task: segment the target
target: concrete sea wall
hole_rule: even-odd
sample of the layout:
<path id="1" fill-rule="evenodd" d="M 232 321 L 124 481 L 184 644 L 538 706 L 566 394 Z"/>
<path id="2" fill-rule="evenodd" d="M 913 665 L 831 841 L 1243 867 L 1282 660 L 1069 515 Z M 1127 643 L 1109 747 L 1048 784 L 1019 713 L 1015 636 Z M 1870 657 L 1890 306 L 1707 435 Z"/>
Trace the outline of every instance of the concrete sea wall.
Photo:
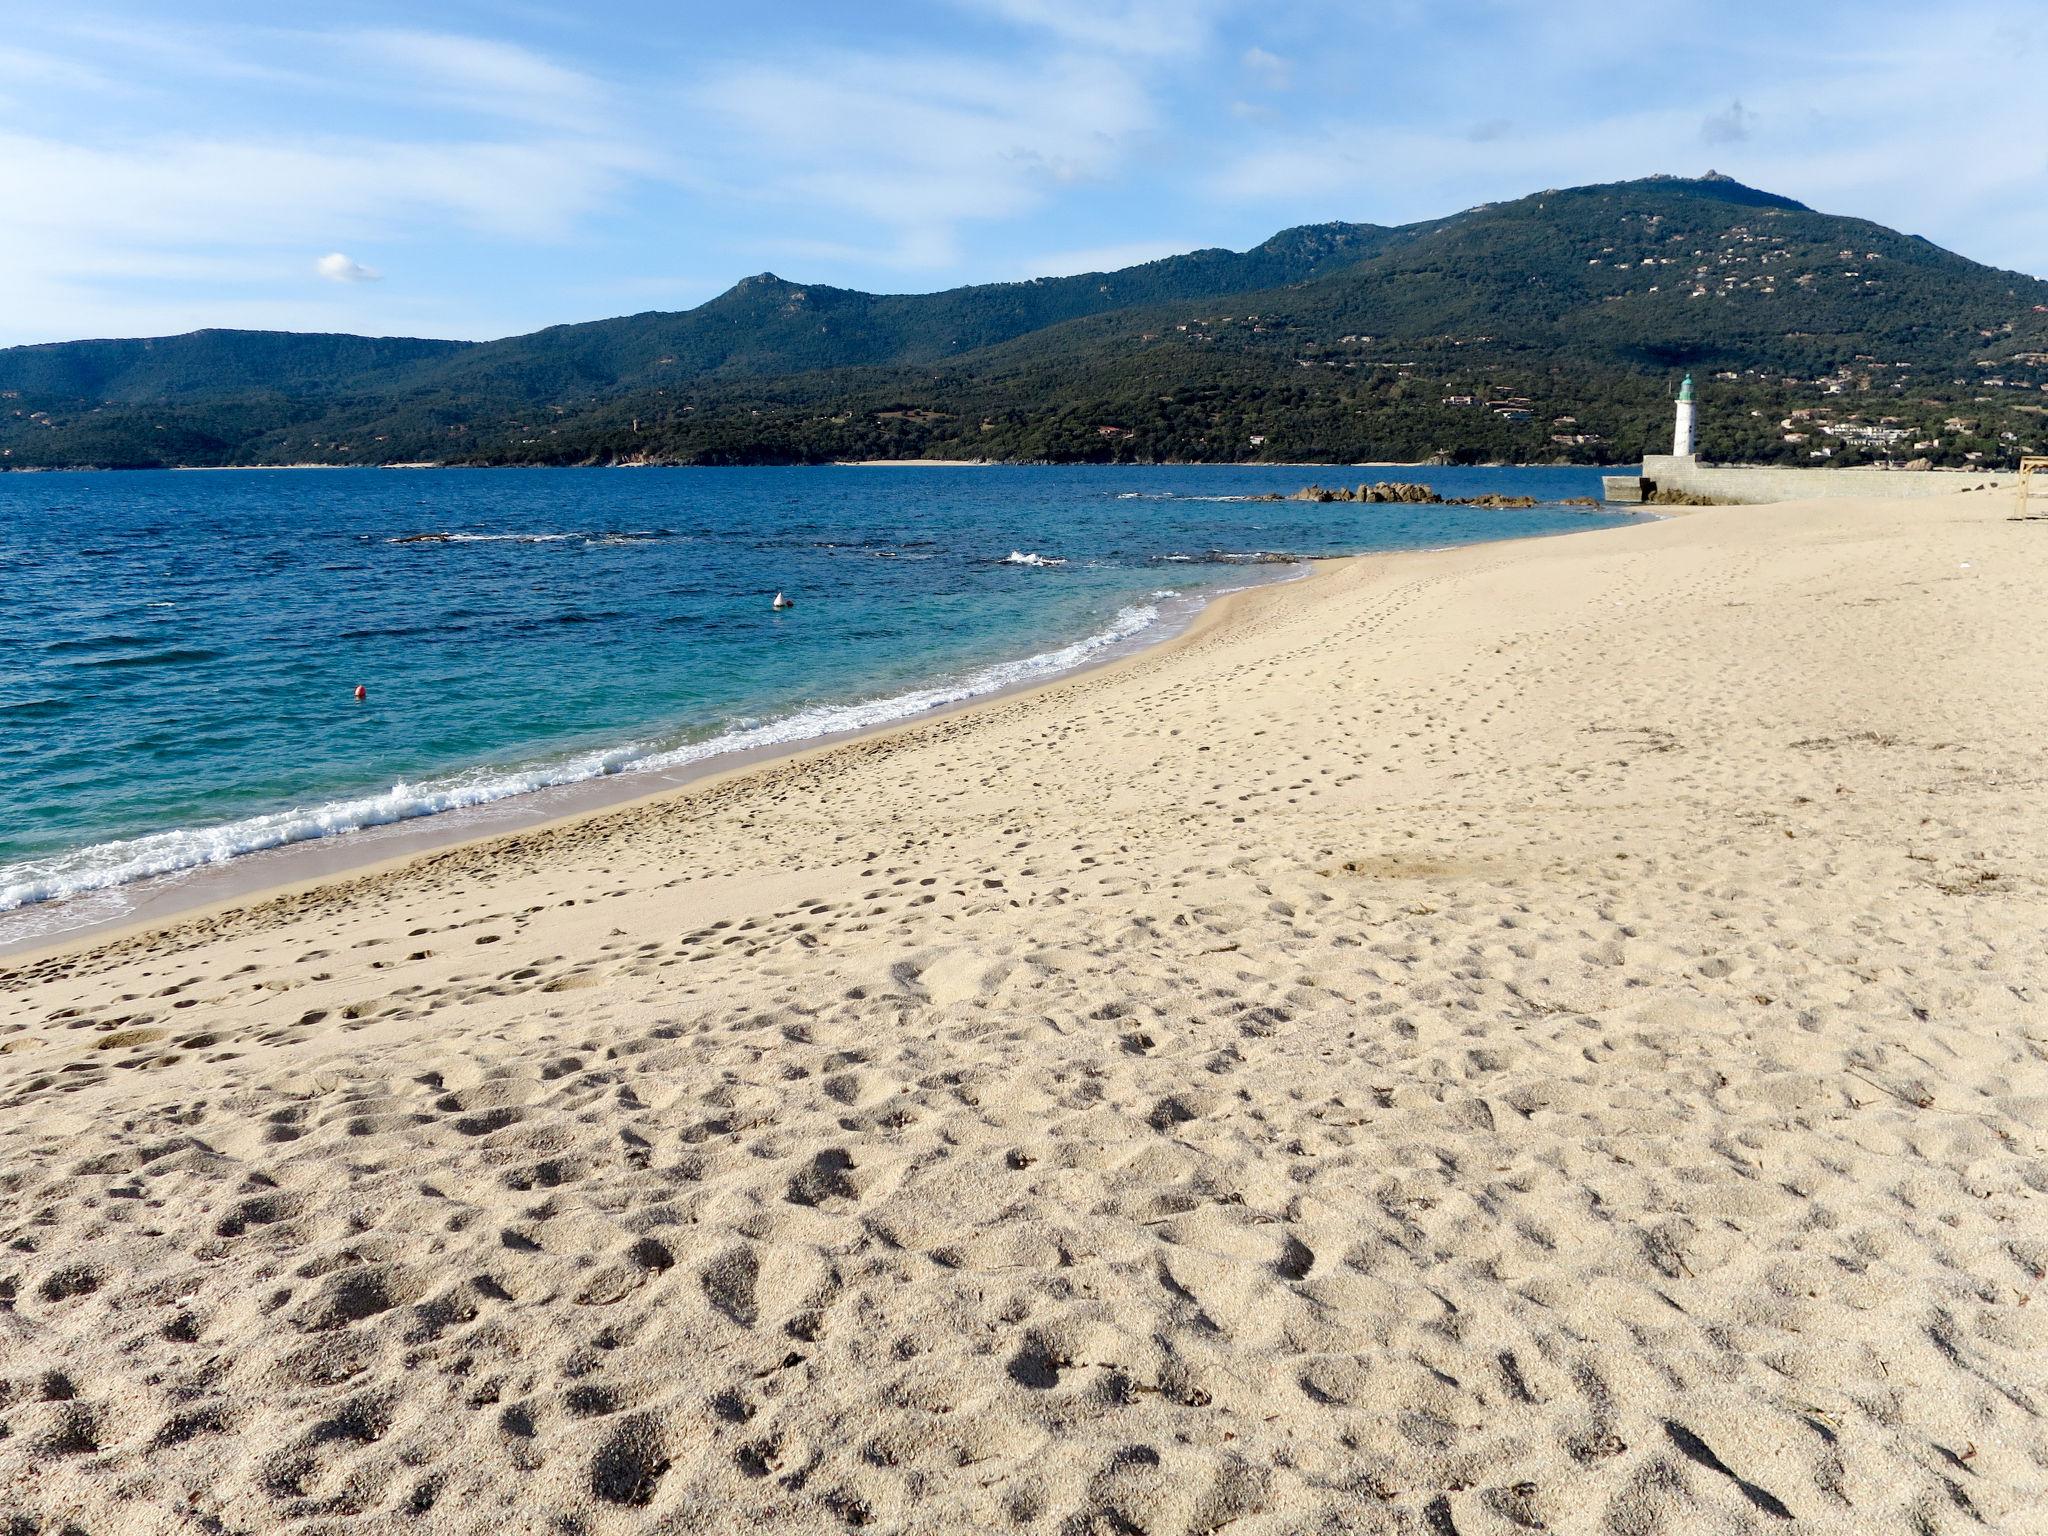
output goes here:
<path id="1" fill-rule="evenodd" d="M 1757 503 L 1839 497 L 1898 499 L 1946 494 L 1983 486 L 2014 486 L 2015 474 L 1984 471 L 1932 470 L 1915 471 L 1868 468 L 1808 468 L 1769 466 L 1703 465 L 1691 456 L 1646 455 L 1641 477 L 1615 476 L 1607 478 L 1607 500 L 1621 502 L 1648 500 L 1655 491 L 1672 491 L 1736 503 Z"/>

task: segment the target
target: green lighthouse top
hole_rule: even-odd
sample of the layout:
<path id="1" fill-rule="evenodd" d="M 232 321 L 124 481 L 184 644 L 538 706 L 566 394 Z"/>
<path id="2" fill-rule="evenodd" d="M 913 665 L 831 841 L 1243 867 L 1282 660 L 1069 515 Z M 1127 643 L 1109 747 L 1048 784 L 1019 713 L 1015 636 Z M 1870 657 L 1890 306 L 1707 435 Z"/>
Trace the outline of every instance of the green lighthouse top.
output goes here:
<path id="1" fill-rule="evenodd" d="M 1678 398 L 1680 402 L 1692 402 L 1694 398 L 1694 386 L 1692 376 L 1688 373 L 1684 378 Z"/>

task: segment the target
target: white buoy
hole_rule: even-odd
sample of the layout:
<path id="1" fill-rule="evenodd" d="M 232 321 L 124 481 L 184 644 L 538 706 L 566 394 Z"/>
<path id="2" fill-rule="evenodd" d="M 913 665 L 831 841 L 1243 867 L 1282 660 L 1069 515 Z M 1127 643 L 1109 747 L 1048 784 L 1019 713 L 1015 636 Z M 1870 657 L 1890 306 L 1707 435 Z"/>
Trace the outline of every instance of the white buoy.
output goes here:
<path id="1" fill-rule="evenodd" d="M 772 608 L 778 611 L 793 608 L 795 604 L 781 591 L 777 591 L 773 599 Z"/>

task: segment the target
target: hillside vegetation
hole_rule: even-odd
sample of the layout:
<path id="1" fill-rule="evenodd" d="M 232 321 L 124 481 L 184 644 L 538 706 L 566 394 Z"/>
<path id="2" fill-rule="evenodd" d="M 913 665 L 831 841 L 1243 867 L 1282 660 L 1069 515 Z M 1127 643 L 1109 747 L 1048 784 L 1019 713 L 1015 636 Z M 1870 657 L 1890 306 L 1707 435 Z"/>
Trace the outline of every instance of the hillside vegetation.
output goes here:
<path id="1" fill-rule="evenodd" d="M 1249 252 L 1200 251 L 1114 272 L 905 295 L 875 295 L 757 276 L 696 309 L 569 325 L 486 343 L 214 331 L 157 340 L 81 342 L 0 350 L 0 462 L 12 466 L 304 463 L 736 463 L 921 456 L 1103 461 L 1420 459 L 1621 463 L 1662 447 L 1676 375 L 1702 375 L 1706 452 L 1719 459 L 2001 463 L 2048 440 L 2048 282 L 1980 265 L 1919 239 L 1711 176 L 1558 190 L 1401 228 L 1335 223 L 1285 231 Z"/>

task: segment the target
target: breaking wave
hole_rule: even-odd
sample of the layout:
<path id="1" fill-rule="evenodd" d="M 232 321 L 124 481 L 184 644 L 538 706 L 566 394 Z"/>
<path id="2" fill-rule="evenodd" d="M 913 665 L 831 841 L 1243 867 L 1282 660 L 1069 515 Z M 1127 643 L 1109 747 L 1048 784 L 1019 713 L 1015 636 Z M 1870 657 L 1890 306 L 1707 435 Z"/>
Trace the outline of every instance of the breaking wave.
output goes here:
<path id="1" fill-rule="evenodd" d="M 763 722 L 742 722 L 708 738 L 685 743 L 635 742 L 524 767 L 480 768 L 415 783 L 399 782 L 380 792 L 266 813 L 208 827 L 173 830 L 104 843 L 0 867 L 0 912 L 228 862 L 240 856 L 392 823 L 472 808 L 541 790 L 625 773 L 673 770 L 729 753 L 796 745 L 824 737 L 881 727 L 1008 688 L 1043 680 L 1100 658 L 1158 622 L 1160 609 L 1147 604 L 1123 607 L 1105 628 L 1063 647 L 977 669 L 923 688 L 857 702 L 816 706 Z"/>

